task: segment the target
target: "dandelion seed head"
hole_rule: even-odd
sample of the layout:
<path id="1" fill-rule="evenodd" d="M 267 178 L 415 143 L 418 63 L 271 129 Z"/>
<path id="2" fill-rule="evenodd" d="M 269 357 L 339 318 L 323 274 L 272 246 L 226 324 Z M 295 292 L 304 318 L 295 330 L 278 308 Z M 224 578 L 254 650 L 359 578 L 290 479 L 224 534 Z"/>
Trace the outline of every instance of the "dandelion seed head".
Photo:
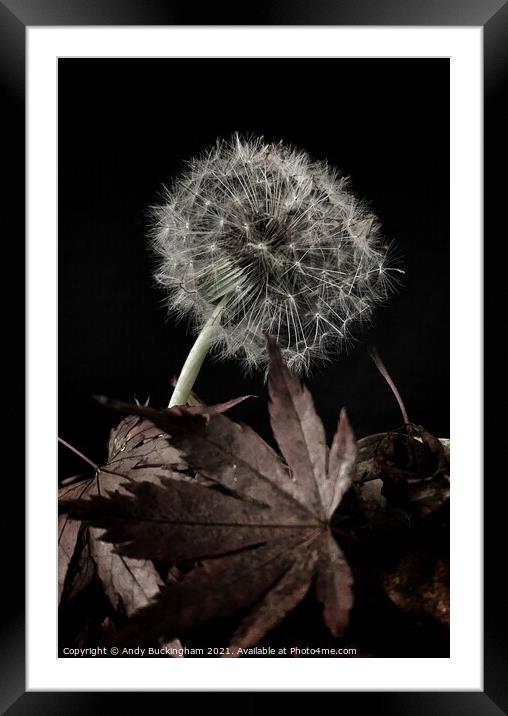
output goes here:
<path id="1" fill-rule="evenodd" d="M 381 236 L 379 223 L 366 204 L 357 198 L 349 188 L 347 179 L 325 162 L 312 160 L 307 153 L 280 143 L 266 142 L 262 137 L 245 139 L 236 134 L 229 140 L 218 140 L 210 150 L 189 162 L 186 171 L 168 188 L 164 188 L 162 202 L 152 210 L 151 245 L 157 260 L 156 279 L 166 292 L 168 308 L 179 316 L 190 316 L 199 331 L 221 303 L 222 310 L 214 345 L 225 356 L 238 356 L 249 369 L 267 365 L 265 334 L 274 335 L 290 368 L 299 373 L 307 372 L 312 364 L 347 348 L 362 325 L 371 322 L 374 309 L 393 292 L 400 269 L 391 268 L 390 250 Z"/>

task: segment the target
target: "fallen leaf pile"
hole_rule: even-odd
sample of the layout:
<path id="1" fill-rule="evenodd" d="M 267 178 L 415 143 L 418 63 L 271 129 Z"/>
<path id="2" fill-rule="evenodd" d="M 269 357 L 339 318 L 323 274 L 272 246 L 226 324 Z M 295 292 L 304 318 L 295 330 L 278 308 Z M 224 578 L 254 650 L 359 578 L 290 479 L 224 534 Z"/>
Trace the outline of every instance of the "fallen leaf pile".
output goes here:
<path id="1" fill-rule="evenodd" d="M 312 592 L 318 600 L 325 625 L 333 637 L 341 637 L 349 624 L 353 602 L 353 574 L 333 533 L 349 537 L 348 559 L 353 561 L 359 593 L 378 588 L 376 605 L 397 623 L 397 617 L 384 606 L 383 599 L 402 613 L 414 616 L 412 640 L 422 614 L 442 626 L 448 623 L 446 511 L 449 500 L 449 443 L 408 422 L 401 430 L 369 436 L 357 442 L 343 409 L 330 448 L 322 425 L 308 390 L 288 371 L 275 344 L 270 341 L 269 412 L 273 435 L 281 452 L 277 454 L 254 430 L 223 415 L 244 397 L 213 407 L 196 404 L 160 410 L 103 398 L 100 402 L 129 415 L 111 432 L 107 463 L 89 480 L 61 488 L 59 495 L 59 594 L 63 604 L 70 602 L 96 578 L 115 613 L 123 617 L 115 626 L 108 616 L 101 632 L 112 643 L 125 646 L 174 645 L 191 628 L 221 617 L 235 617 L 226 655 L 241 655 L 241 650 L 255 645 Z M 348 640 L 360 646 L 358 655 L 377 656 L 378 646 L 370 646 L 375 624 L 382 631 L 383 618 L 371 622 L 362 653 L 358 616 Z M 354 612 L 370 614 L 373 603 L 361 599 Z"/>
<path id="2" fill-rule="evenodd" d="M 149 560 L 177 564 L 185 560 L 200 561 L 183 579 L 160 590 L 147 605 L 137 611 L 118 638 L 125 643 L 165 642 L 178 636 L 183 629 L 242 608 L 251 608 L 230 640 L 231 650 L 255 644 L 301 601 L 313 583 L 323 607 L 324 621 L 335 636 L 343 633 L 353 601 L 351 572 L 329 529 L 329 521 L 353 477 L 357 446 L 344 410 L 341 414 L 337 431 L 330 450 L 326 444 L 324 428 L 315 411 L 309 391 L 285 368 L 278 350 L 272 343 L 269 381 L 270 415 L 273 432 L 285 461 L 251 429 L 209 409 L 178 407 L 162 411 L 110 401 L 109 405 L 149 420 L 128 429 L 126 438 L 158 429 L 160 436 L 154 442 L 135 447 L 120 459 L 119 469 L 126 478 L 120 483 L 101 484 L 101 494 L 72 495 L 60 502 L 61 509 L 72 521 L 86 521 L 94 535 L 96 529 L 105 530 L 101 537 L 110 554 L 121 560 Z M 185 479 L 173 466 L 182 460 L 205 480 Z M 130 478 L 131 470 L 139 470 L 138 478 Z M 111 455 L 108 470 L 116 460 Z"/>

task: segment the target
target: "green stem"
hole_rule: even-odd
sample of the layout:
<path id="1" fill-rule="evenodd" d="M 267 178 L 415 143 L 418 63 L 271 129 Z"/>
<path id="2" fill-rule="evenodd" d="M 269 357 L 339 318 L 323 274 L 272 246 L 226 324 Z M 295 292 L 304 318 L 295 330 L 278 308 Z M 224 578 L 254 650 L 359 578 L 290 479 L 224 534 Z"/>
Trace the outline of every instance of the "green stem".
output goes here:
<path id="1" fill-rule="evenodd" d="M 168 407 L 179 405 L 185 405 L 188 401 L 194 384 L 200 369 L 216 334 L 225 302 L 224 298 L 217 306 L 213 313 L 204 326 L 197 338 L 188 355 L 177 381 L 172 395 Z"/>

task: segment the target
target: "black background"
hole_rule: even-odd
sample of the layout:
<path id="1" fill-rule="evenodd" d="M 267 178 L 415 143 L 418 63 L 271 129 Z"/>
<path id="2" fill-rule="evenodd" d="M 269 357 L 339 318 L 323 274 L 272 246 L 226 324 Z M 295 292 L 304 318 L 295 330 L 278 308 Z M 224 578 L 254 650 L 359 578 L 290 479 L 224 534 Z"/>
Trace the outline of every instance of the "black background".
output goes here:
<path id="1" fill-rule="evenodd" d="M 94 403 L 92 394 L 102 394 L 132 400 L 134 394 L 161 406 L 168 403 L 171 376 L 177 374 L 193 341 L 185 324 L 176 325 L 165 317 L 161 295 L 155 287 L 146 250 L 146 208 L 157 199 L 158 188 L 182 168 L 184 161 L 214 141 L 235 131 L 253 132 L 301 146 L 316 158 L 326 159 L 351 177 L 354 190 L 369 201 L 382 222 L 386 238 L 396 241 L 406 272 L 400 292 L 378 313 L 376 323 L 351 353 L 315 370 L 307 380 L 329 434 L 333 431 L 341 405 L 346 405 L 358 436 L 397 427 L 402 421 L 393 397 L 366 354 L 366 341 L 375 342 L 407 405 L 410 418 L 442 438 L 449 435 L 449 67 L 447 59 L 256 59 L 59 59 L 59 434 L 97 462 L 104 460 L 108 430 L 120 417 Z M 269 439 L 265 386 L 260 375 L 245 376 L 239 363 L 206 361 L 195 390 L 208 404 L 249 392 L 261 396 L 236 408 L 231 416 L 244 420 Z M 60 477 L 83 471 L 83 463 L 60 447 Z"/>

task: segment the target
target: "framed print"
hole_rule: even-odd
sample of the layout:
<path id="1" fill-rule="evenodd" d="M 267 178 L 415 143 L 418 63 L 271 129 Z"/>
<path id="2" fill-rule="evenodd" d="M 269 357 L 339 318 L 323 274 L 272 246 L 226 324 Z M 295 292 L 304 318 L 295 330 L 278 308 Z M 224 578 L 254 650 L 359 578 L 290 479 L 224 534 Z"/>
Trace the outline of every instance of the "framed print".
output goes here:
<path id="1" fill-rule="evenodd" d="M 505 707 L 493 601 L 483 616 L 482 321 L 482 218 L 500 193 L 492 176 L 506 66 L 500 7 L 441 8 L 428 27 L 408 6 L 370 18 L 345 4 L 340 13 L 260 9 L 260 18 L 187 25 L 186 11 L 127 8 L 89 21 L 82 5 L 76 12 L 3 2 L 3 64 L 12 142 L 23 146 L 23 87 L 26 100 L 27 357 L 26 622 L 23 618 L 19 513 L 8 528 L 14 584 L 8 595 L 2 705 L 10 713 L 96 712 L 103 697 L 138 701 L 131 692 L 334 691 L 339 699 L 372 699 L 388 713 L 500 712 Z M 12 164 L 12 207 L 20 207 L 23 177 L 19 154 Z M 488 539 L 496 545 L 499 505 L 487 505 Z M 486 196 L 482 202 L 482 129 L 486 129 Z M 20 481 L 13 485 L 13 503 L 23 504 Z"/>

